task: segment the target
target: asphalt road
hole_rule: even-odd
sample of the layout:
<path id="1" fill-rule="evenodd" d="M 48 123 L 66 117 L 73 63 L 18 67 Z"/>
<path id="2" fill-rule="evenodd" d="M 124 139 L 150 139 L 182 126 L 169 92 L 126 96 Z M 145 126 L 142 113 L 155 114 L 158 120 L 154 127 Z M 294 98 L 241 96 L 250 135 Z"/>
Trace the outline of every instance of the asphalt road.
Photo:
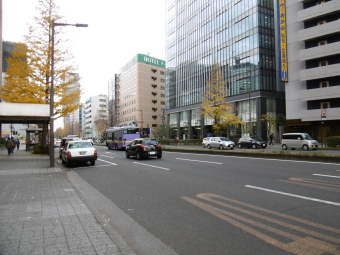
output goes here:
<path id="1" fill-rule="evenodd" d="M 124 226 L 121 214 L 112 214 L 110 222 L 135 250 L 137 254 L 158 254 L 151 251 L 153 246 L 160 242 L 171 248 L 176 253 L 181 255 L 246 254 L 340 254 L 340 165 L 309 162 L 300 162 L 213 155 L 208 155 L 163 151 L 163 159 L 151 158 L 138 161 L 134 158 L 126 159 L 123 151 L 113 151 L 98 145 L 99 158 L 94 167 L 87 165 L 77 165 L 73 169 L 76 173 L 133 220 Z M 140 233 L 146 233 L 158 242 L 144 242 L 144 246 L 149 246 L 149 252 L 143 246 Z M 99 204 L 102 199 L 98 198 L 97 206 L 110 211 L 107 204 Z M 126 230 L 127 225 L 135 226 Z"/>

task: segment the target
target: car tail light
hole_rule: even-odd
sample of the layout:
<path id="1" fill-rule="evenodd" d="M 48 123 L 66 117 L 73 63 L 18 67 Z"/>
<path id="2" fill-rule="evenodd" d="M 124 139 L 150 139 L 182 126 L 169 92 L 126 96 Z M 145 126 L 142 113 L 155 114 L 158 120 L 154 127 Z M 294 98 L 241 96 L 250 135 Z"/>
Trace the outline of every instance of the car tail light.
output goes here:
<path id="1" fill-rule="evenodd" d="M 94 155 L 97 155 L 97 150 L 94 150 Z"/>
<path id="2" fill-rule="evenodd" d="M 71 152 L 68 152 L 67 155 L 67 157 L 72 157 Z"/>

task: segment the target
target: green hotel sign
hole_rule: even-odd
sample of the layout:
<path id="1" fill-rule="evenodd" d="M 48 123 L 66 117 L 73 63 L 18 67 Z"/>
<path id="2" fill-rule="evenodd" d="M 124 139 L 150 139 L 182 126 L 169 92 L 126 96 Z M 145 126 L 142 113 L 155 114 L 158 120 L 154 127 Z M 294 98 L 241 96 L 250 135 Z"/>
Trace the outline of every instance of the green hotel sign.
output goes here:
<path id="1" fill-rule="evenodd" d="M 130 68 L 130 67 L 134 65 L 138 62 L 144 63 L 155 66 L 163 68 L 166 68 L 165 63 L 165 61 L 142 54 L 137 54 L 134 58 L 129 61 L 121 70 L 121 72 L 123 72 Z"/>

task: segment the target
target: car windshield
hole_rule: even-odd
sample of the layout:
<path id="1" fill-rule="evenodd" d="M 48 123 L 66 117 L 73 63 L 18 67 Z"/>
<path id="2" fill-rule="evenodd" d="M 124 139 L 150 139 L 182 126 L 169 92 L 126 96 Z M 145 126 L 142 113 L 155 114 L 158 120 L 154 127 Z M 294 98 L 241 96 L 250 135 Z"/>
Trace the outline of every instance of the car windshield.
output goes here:
<path id="1" fill-rule="evenodd" d="M 148 140 L 143 140 L 143 144 L 150 145 L 156 145 L 159 143 L 155 140 L 150 140 L 152 139 Z"/>
<path id="2" fill-rule="evenodd" d="M 313 140 L 313 138 L 308 134 L 304 134 L 302 135 L 304 139 L 305 140 Z"/>
<path id="3" fill-rule="evenodd" d="M 230 139 L 225 137 L 220 137 L 220 140 L 223 141 L 230 141 Z"/>
<path id="4" fill-rule="evenodd" d="M 76 143 L 70 143 L 69 148 L 69 149 L 73 148 L 71 149 L 78 148 L 87 148 L 92 147 L 91 143 L 89 142 L 78 142 Z"/>

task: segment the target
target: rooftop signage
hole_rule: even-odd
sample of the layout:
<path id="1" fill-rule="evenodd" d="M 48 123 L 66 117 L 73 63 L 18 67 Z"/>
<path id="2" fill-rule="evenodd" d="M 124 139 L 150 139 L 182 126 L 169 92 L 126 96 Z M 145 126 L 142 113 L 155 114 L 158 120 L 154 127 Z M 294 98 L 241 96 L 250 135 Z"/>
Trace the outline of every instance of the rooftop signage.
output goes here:
<path id="1" fill-rule="evenodd" d="M 144 63 L 155 66 L 163 68 L 166 68 L 165 63 L 165 61 L 142 54 L 138 54 L 133 58 L 121 69 L 121 73 L 125 71 L 134 65 L 138 62 Z"/>

